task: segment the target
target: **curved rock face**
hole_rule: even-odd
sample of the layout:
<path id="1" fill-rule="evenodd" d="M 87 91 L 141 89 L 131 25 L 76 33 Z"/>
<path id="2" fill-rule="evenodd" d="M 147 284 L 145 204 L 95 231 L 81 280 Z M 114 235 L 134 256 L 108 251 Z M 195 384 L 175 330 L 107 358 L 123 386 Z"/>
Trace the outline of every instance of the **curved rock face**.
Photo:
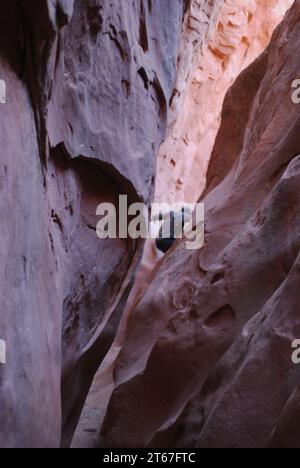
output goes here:
<path id="1" fill-rule="evenodd" d="M 102 430 L 103 444 L 110 447 L 240 447 L 299 446 L 299 437 L 292 432 L 298 428 L 297 420 L 300 367 L 292 362 L 292 341 L 300 337 L 298 289 L 300 266 L 299 250 L 300 246 L 299 184 L 300 180 L 299 133 L 300 128 L 299 105 L 292 103 L 292 82 L 299 77 L 299 66 L 295 58 L 300 45 L 299 27 L 300 1 L 296 0 L 283 22 L 277 29 L 267 50 L 241 74 L 226 95 L 220 128 L 209 167 L 207 187 L 202 200 L 206 207 L 205 246 L 201 251 L 189 251 L 181 241 L 166 255 L 155 270 L 140 302 L 130 315 L 126 338 L 115 368 L 115 389 L 111 398 Z"/>
<path id="2" fill-rule="evenodd" d="M 155 157 L 165 133 L 168 106 L 175 78 L 183 15 L 188 3 L 184 0 L 136 0 L 129 2 L 94 0 L 3 0 L 1 4 L 0 35 L 0 78 L 5 81 L 7 89 L 6 104 L 1 104 L 0 139 L 2 150 L 0 175 L 1 209 L 0 338 L 7 342 L 7 364 L 0 369 L 0 406 L 1 416 L 0 443 L 2 447 L 55 447 L 59 445 L 63 417 L 63 444 L 68 445 L 94 374 L 112 343 L 143 245 L 118 240 L 102 241 L 96 237 L 96 206 L 103 201 L 117 203 L 119 194 L 127 194 L 130 201 L 149 202 L 153 192 L 155 172 Z M 62 376 L 62 417 L 61 412 L 61 372 Z"/>
<path id="3" fill-rule="evenodd" d="M 216 4 L 207 6 L 207 9 L 196 0 L 191 3 L 186 19 L 181 42 L 179 66 L 168 119 L 167 137 L 159 151 L 157 165 L 157 180 L 155 198 L 155 202 L 186 202 L 193 203 L 197 201 L 205 188 L 207 169 L 221 120 L 221 113 L 225 94 L 242 70 L 248 66 L 268 45 L 275 28 L 282 19 L 294 0 L 246 1 L 242 0 L 224 1 L 218 9 Z M 131 297 L 135 299 L 160 257 L 153 241 L 149 239 L 145 246 L 141 267 Z M 216 22 L 216 26 L 209 29 L 205 42 L 200 44 L 197 40 L 205 24 Z"/>

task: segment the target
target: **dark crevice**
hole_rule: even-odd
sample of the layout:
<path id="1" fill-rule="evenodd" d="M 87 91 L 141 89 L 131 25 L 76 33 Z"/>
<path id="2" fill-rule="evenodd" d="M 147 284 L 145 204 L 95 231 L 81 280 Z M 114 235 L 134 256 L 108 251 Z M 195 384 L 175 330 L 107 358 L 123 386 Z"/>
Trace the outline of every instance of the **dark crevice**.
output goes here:
<path id="1" fill-rule="evenodd" d="M 124 79 L 123 78 L 122 83 L 125 89 L 126 95 L 128 97 L 130 96 L 131 92 L 131 86 L 130 81 Z"/>
<path id="2" fill-rule="evenodd" d="M 206 326 L 211 327 L 215 327 L 222 323 L 223 322 L 227 322 L 229 323 L 234 321 L 235 319 L 235 314 L 231 306 L 227 304 L 223 307 L 219 309 L 212 314 L 206 319 L 205 324 Z"/>
<path id="3" fill-rule="evenodd" d="M 215 274 L 212 279 L 211 284 L 212 285 L 224 279 L 225 275 L 224 272 L 220 272 L 216 274 Z"/>
<path id="4" fill-rule="evenodd" d="M 149 51 L 149 46 L 147 29 L 145 13 L 144 8 L 143 1 L 141 1 L 141 14 L 140 19 L 139 38 L 139 43 L 145 53 Z"/>
<path id="5" fill-rule="evenodd" d="M 123 62 L 128 58 L 128 54 L 127 53 L 122 46 L 122 45 L 118 39 L 117 38 L 117 33 L 116 28 L 112 25 L 110 25 L 111 31 L 106 32 L 102 35 L 107 35 L 116 46 L 120 54 L 121 58 Z"/>
<path id="6" fill-rule="evenodd" d="M 51 218 L 54 223 L 57 224 L 61 231 L 63 231 L 63 225 L 61 221 L 61 220 L 57 214 L 53 209 L 51 212 Z"/>
<path id="7" fill-rule="evenodd" d="M 156 92 L 160 109 L 160 115 L 162 115 L 166 113 L 167 111 L 167 101 L 163 90 L 161 86 L 160 82 L 156 76 L 155 78 L 151 84 L 152 84 Z"/>
<path id="8" fill-rule="evenodd" d="M 148 90 L 149 88 L 149 84 L 150 82 L 147 74 L 144 68 L 142 66 L 138 71 L 139 76 L 141 77 L 144 83 L 145 89 Z"/>

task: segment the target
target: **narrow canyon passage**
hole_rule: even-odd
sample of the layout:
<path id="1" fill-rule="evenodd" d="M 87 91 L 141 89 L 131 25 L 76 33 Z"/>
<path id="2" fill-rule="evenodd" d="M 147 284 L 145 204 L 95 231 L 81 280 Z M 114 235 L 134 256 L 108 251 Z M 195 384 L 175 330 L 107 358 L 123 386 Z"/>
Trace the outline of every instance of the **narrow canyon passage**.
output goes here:
<path id="1" fill-rule="evenodd" d="M 300 448 L 299 390 L 300 386 L 300 309 L 298 305 L 300 229 L 299 201 L 300 163 L 300 64 L 297 57 L 300 45 L 300 0 L 31 0 L 2 0 L 0 23 L 0 221 L 0 448 L 157 448 L 187 449 L 210 448 Z M 129 207 L 145 206 L 144 217 L 154 225 L 150 212 L 152 202 L 182 207 L 188 204 L 204 203 L 203 246 L 189 250 L 184 239 L 167 238 L 172 248 L 163 254 L 155 238 L 144 239 L 121 233 L 124 197 Z M 116 224 L 100 235 L 99 216 L 105 216 L 112 206 Z"/>
<path id="2" fill-rule="evenodd" d="M 179 54 L 177 79 L 172 95 L 168 123 L 167 136 L 159 151 L 157 168 L 155 201 L 163 203 L 190 203 L 198 201 L 205 186 L 207 169 L 217 134 L 220 126 L 222 106 L 226 92 L 240 73 L 252 63 L 268 46 L 274 30 L 293 2 L 276 0 L 267 4 L 263 2 L 224 2 L 215 14 L 215 24 L 205 43 L 198 44 L 195 40 L 201 33 L 203 9 L 196 2 L 192 3 L 187 13 L 183 27 L 183 35 Z M 128 302 L 123 321 L 116 341 L 95 378 L 73 441 L 73 447 L 98 447 L 101 440 L 100 430 L 110 396 L 114 388 L 114 373 L 116 357 L 122 348 L 126 327 L 127 317 L 138 297 L 142 295 L 155 264 L 161 259 L 161 255 L 156 248 L 154 240 L 147 240 L 144 254 L 134 287 Z M 232 126 L 238 125 L 238 121 L 232 121 Z"/>

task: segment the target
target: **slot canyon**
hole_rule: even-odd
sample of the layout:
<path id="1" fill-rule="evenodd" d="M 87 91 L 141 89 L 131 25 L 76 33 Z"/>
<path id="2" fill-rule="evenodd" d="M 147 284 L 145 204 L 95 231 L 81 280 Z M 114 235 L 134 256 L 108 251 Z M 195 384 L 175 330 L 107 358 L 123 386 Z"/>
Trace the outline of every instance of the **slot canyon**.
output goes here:
<path id="1" fill-rule="evenodd" d="M 1 154 L 0 177 L 0 448 L 190 449 L 213 448 L 300 448 L 300 324 L 300 307 L 297 302 L 300 273 L 300 64 L 297 51 L 300 46 L 300 0 L 29 0 L 2 0 L 0 22 L 0 131 Z M 129 204 L 143 204 L 150 213 L 151 204 L 204 204 L 203 245 L 200 249 L 187 249 L 184 239 L 177 239 L 166 253 L 161 252 L 155 239 L 98 237 L 98 206 L 112 204 L 121 218 L 119 199 L 126 194 Z"/>

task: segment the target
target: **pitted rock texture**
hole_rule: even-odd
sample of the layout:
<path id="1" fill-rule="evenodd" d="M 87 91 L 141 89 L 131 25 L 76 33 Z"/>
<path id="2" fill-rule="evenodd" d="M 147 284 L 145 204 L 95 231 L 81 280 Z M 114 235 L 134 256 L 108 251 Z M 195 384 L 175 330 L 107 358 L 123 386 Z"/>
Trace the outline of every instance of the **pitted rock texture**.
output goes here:
<path id="1" fill-rule="evenodd" d="M 102 445 L 112 447 L 233 447 L 256 448 L 272 446 L 299 446 L 299 438 L 294 432 L 298 427 L 297 415 L 299 411 L 297 402 L 300 380 L 300 367 L 292 363 L 292 342 L 300 336 L 298 288 L 300 267 L 300 238 L 299 193 L 300 171 L 299 140 L 300 123 L 299 107 L 291 101 L 291 83 L 300 75 L 299 64 L 294 60 L 300 45 L 299 17 L 300 1 L 296 0 L 283 22 L 277 29 L 267 50 L 241 74 L 226 95 L 220 128 L 209 167 L 207 188 L 202 199 L 206 206 L 205 245 L 201 251 L 188 251 L 181 241 L 166 255 L 153 272 L 141 300 L 130 315 L 125 342 L 117 360 L 114 373 L 115 388 L 109 403 L 102 431 Z"/>
<path id="2" fill-rule="evenodd" d="M 185 60 L 183 65 L 184 73 L 178 73 L 169 116 L 167 137 L 160 150 L 158 157 L 156 201 L 181 202 L 195 203 L 205 188 L 207 170 L 215 140 L 220 125 L 222 105 L 227 91 L 242 70 L 252 63 L 267 46 L 274 30 L 294 0 L 225 0 L 222 4 L 215 29 L 211 28 L 204 46 L 194 50 L 195 36 L 203 26 L 206 16 L 198 1 L 193 0 L 186 24 L 185 41 L 182 45 L 181 57 Z M 193 60 L 186 62 L 191 47 Z"/>
<path id="3" fill-rule="evenodd" d="M 117 203 L 118 194 L 127 194 L 129 201 L 150 201 L 154 188 L 156 154 L 165 134 L 168 106 L 176 76 L 177 59 L 186 0 L 135 0 L 128 2 L 97 0 L 3 0 L 1 4 L 0 35 L 0 76 L 7 84 L 7 104 L 1 104 L 0 136 L 2 164 L 0 170 L 1 212 L 1 235 L 0 252 L 1 266 L 0 323 L 1 339 L 7 340 L 8 364 L 0 368 L 0 447 L 59 447 L 62 426 L 64 447 L 69 444 L 93 377 L 113 341 L 142 250 L 142 244 L 117 240 L 101 241 L 96 237 L 96 206 L 103 201 Z"/>

